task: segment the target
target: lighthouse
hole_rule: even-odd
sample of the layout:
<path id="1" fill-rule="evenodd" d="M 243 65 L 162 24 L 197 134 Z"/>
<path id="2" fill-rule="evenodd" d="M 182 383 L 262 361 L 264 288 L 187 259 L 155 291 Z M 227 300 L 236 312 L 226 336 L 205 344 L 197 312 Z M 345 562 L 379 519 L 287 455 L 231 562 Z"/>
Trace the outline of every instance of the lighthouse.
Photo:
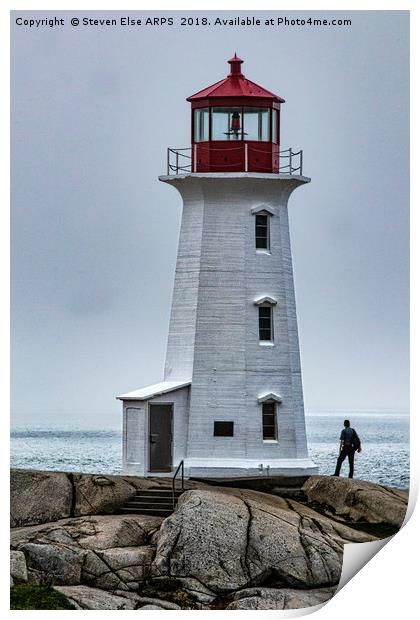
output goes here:
<path id="1" fill-rule="evenodd" d="M 187 477 L 234 477 L 314 474 L 318 469 L 308 457 L 288 215 L 288 200 L 294 190 L 310 181 L 303 173 L 303 153 L 280 147 L 280 109 L 285 100 L 246 78 L 242 71 L 243 61 L 235 55 L 228 62 L 230 69 L 227 77 L 187 98 L 191 108 L 191 146 L 184 149 L 168 149 L 167 174 L 158 178 L 177 190 L 182 197 L 183 207 L 164 374 L 161 382 L 118 396 L 123 404 L 123 469 L 125 473 L 146 476 L 167 476 L 173 474 L 182 461 Z"/>

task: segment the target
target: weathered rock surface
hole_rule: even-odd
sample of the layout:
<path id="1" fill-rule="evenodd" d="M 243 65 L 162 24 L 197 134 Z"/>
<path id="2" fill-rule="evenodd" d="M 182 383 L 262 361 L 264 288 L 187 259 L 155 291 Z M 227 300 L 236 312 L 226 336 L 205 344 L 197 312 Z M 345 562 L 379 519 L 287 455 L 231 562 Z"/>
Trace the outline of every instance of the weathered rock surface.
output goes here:
<path id="1" fill-rule="evenodd" d="M 399 528 L 404 520 L 407 508 L 408 492 L 398 489 L 390 488 L 359 480 L 328 476 L 312 476 L 303 484 L 303 490 L 306 494 L 309 502 L 315 502 L 327 506 L 334 515 L 348 519 L 355 522 L 362 521 L 374 524 L 388 524 Z"/>
<path id="2" fill-rule="evenodd" d="M 335 594 L 336 587 L 306 590 L 296 590 L 288 588 L 281 589 L 273 588 L 251 588 L 237 592 L 233 598 L 234 600 L 225 608 L 231 610 L 272 610 L 295 609 L 315 606 L 326 602 Z"/>
<path id="3" fill-rule="evenodd" d="M 177 511 L 165 520 L 153 539 L 157 546 L 156 558 L 152 566 L 152 576 L 193 577 L 217 593 L 231 592 L 251 585 L 262 584 L 269 578 L 275 579 L 284 586 L 303 588 L 317 588 L 338 584 L 341 572 L 343 545 L 347 542 L 365 542 L 375 539 L 371 536 L 332 522 L 327 518 L 297 503 L 254 491 L 220 489 L 212 491 L 189 491 L 181 497 Z"/>
<path id="4" fill-rule="evenodd" d="M 11 470 L 11 527 L 16 527 L 53 521 L 70 516 L 72 501 L 72 484 L 66 474 L 57 472 L 36 472 L 25 470 Z"/>
<path id="5" fill-rule="evenodd" d="M 55 589 L 59 591 L 63 594 L 74 604 L 77 609 L 98 610 L 135 610 L 138 602 L 136 599 L 128 598 L 122 596 L 118 596 L 102 590 L 85 586 L 55 586 Z"/>
<path id="6" fill-rule="evenodd" d="M 131 610 L 140 609 L 179 610 L 180 608 L 177 604 L 164 600 L 148 597 L 139 596 L 133 593 L 128 594 L 123 592 L 113 593 L 112 594 L 101 589 L 84 586 L 55 586 L 55 589 L 59 591 L 63 594 L 74 604 L 77 609 L 98 610 Z"/>
<path id="7" fill-rule="evenodd" d="M 12 564 L 17 579 L 36 584 L 78 585 L 83 584 L 107 590 L 129 590 L 136 589 L 141 581 L 145 579 L 149 573 L 155 550 L 149 540 L 162 522 L 162 518 L 138 515 L 91 516 L 63 520 L 52 523 L 14 529 L 11 534 Z M 23 568 L 25 562 L 26 574 Z"/>
<path id="8" fill-rule="evenodd" d="M 27 582 L 28 579 L 26 563 L 25 554 L 21 551 L 12 550 L 10 554 L 10 572 L 12 579 L 14 583 L 22 583 Z"/>
<path id="9" fill-rule="evenodd" d="M 15 470 L 12 476 L 12 522 L 15 526 L 11 535 L 11 583 L 51 584 L 65 594 L 78 609 L 129 610 L 178 609 L 291 609 L 318 605 L 332 597 L 340 578 L 344 543 L 376 540 L 374 536 L 359 529 L 382 533 L 381 524 L 398 528 L 404 519 L 407 503 L 406 492 L 355 480 L 314 475 L 303 482 L 303 493 L 285 493 L 277 480 L 265 484 L 266 493 L 246 488 L 247 480 L 241 488 L 212 486 L 195 481 L 187 481 L 186 486 L 191 489 L 182 495 L 176 511 L 166 519 L 151 516 L 107 514 L 128 499 L 139 489 L 160 486 L 167 489 L 168 480 L 118 476 L 101 476 Z"/>
<path id="10" fill-rule="evenodd" d="M 111 476 L 78 474 L 74 474 L 73 479 L 75 491 L 75 497 L 74 516 L 105 513 L 112 514 L 119 507 L 134 496 L 137 488 L 123 477 Z"/>
<path id="11" fill-rule="evenodd" d="M 28 470 L 11 469 L 11 527 L 18 527 L 46 523 L 65 518 L 98 514 L 112 514 L 127 501 L 131 499 L 138 490 L 160 487 L 165 488 L 171 488 L 171 479 L 151 478 L 144 478 L 133 476 L 104 475 L 52 472 L 44 472 Z M 207 484 L 196 481 L 185 481 L 186 488 L 206 488 Z"/>

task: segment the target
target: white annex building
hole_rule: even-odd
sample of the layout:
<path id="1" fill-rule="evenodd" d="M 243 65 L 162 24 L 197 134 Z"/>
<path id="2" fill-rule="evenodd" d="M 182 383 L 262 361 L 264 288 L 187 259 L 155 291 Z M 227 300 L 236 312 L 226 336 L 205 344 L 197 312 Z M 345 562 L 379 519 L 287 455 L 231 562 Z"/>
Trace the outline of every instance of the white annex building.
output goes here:
<path id="1" fill-rule="evenodd" d="M 236 56 L 230 60 L 231 71 L 228 77 L 188 98 L 192 106 L 192 149 L 168 150 L 168 174 L 159 179 L 173 186 L 182 196 L 183 208 L 164 376 L 162 382 L 119 396 L 123 403 L 123 468 L 125 473 L 144 476 L 171 475 L 183 460 L 186 476 L 217 477 L 314 474 L 318 469 L 308 457 L 288 217 L 288 200 L 293 190 L 311 180 L 302 175 L 302 152 L 280 150 L 280 108 L 284 100 L 244 77 L 241 70 L 242 61 Z"/>

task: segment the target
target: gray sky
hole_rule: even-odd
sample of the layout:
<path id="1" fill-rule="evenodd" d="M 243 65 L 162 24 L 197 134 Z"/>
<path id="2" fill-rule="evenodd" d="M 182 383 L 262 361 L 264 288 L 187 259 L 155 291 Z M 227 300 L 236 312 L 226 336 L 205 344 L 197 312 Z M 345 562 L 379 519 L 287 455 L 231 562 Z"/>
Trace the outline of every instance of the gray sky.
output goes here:
<path id="1" fill-rule="evenodd" d="M 71 27 L 70 17 L 173 16 L 191 15 L 215 17 L 221 12 L 16 12 L 12 13 L 12 425 L 79 424 L 95 427 L 120 425 L 120 404 L 114 396 L 162 379 L 182 202 L 174 190 L 156 180 L 165 171 L 166 146 L 189 146 L 190 109 L 184 98 L 228 74 L 227 60 L 236 51 L 244 60 L 244 75 L 287 99 L 282 112 L 282 148 L 304 148 L 304 172 L 313 182 L 295 192 L 290 202 L 290 219 L 306 410 L 375 409 L 404 410 L 408 408 L 408 225 L 409 85 L 408 12 L 313 12 L 311 17 L 352 18 L 352 27 L 117 27 Z M 65 27 L 30 29 L 13 24 L 18 14 L 25 18 L 66 17 Z M 284 12 L 256 12 L 246 14 L 262 18 L 283 16 Z M 286 12 L 289 19 L 309 17 L 308 12 Z M 240 13 L 224 12 L 223 19 Z"/>

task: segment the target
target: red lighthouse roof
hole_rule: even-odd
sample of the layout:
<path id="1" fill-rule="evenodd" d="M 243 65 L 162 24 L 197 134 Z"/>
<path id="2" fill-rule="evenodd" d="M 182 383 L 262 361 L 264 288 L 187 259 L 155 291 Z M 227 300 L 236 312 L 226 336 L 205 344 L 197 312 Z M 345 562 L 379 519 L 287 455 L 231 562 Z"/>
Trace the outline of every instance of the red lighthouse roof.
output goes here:
<path id="1" fill-rule="evenodd" d="M 187 101 L 193 102 L 204 99 L 215 98 L 236 98 L 240 97 L 264 99 L 284 103 L 285 100 L 246 78 L 241 71 L 241 65 L 244 61 L 236 56 L 235 52 L 235 56 L 228 61 L 231 67 L 231 72 L 226 78 L 217 82 L 194 94 L 187 98 Z"/>

